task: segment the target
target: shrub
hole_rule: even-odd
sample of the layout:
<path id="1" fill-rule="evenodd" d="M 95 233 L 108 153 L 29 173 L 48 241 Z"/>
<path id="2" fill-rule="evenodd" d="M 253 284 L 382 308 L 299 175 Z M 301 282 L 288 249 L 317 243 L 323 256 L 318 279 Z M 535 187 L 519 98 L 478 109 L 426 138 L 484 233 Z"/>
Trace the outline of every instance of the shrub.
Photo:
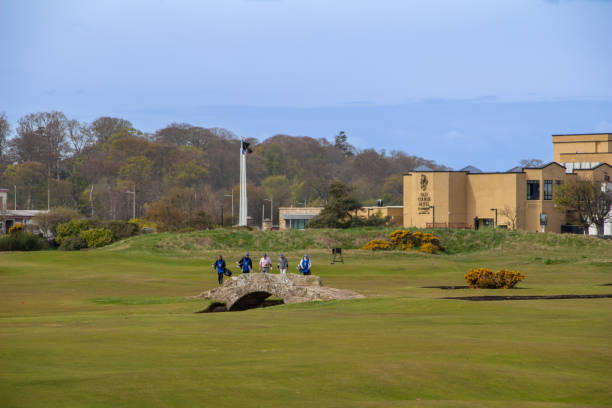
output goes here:
<path id="1" fill-rule="evenodd" d="M 422 252 L 429 253 L 435 253 L 439 251 L 445 251 L 441 244 L 439 238 L 430 233 L 424 233 L 419 231 L 413 232 L 406 230 L 396 230 L 390 234 L 389 241 L 379 240 L 374 240 L 369 242 L 361 248 L 374 250 L 379 249 L 401 249 L 407 251 L 415 248 Z"/>
<path id="2" fill-rule="evenodd" d="M 68 222 L 60 224 L 57 227 L 56 241 L 61 245 L 63 241 L 67 238 L 71 236 L 78 235 L 82 231 L 86 230 L 90 228 L 90 223 L 85 220 L 72 220 Z"/>
<path id="3" fill-rule="evenodd" d="M 522 274 L 518 271 L 511 271 L 507 269 L 503 269 L 495 273 L 491 270 L 487 268 L 476 268 L 471 270 L 464 276 L 470 288 L 483 288 L 494 289 L 503 288 L 505 289 L 514 287 L 519 282 L 523 280 L 526 276 L 526 274 Z"/>
<path id="4" fill-rule="evenodd" d="M 47 242 L 40 236 L 32 233 L 19 231 L 13 231 L 13 232 L 0 238 L 0 251 L 31 251 L 43 249 L 47 247 Z"/>
<path id="5" fill-rule="evenodd" d="M 429 253 L 433 253 L 437 252 L 438 248 L 438 247 L 429 242 L 425 242 L 427 243 L 422 244 L 419 250 L 420 252 Z"/>
<path id="6" fill-rule="evenodd" d="M 80 238 L 86 242 L 88 247 L 93 248 L 100 247 L 111 244 L 113 240 L 113 235 L 112 231 L 106 228 L 96 228 L 83 231 L 79 233 Z"/>
<path id="7" fill-rule="evenodd" d="M 98 228 L 104 228 L 109 229 L 112 233 L 113 241 L 114 241 L 130 237 L 138 234 L 139 228 L 138 224 L 131 221 L 111 220 L 104 221 L 97 221 L 91 223 L 91 227 Z"/>
<path id="8" fill-rule="evenodd" d="M 159 231 L 178 231 L 186 226 L 186 221 L 188 217 L 187 213 L 163 201 L 159 201 L 151 204 L 146 207 L 146 211 L 145 220 L 155 223 L 157 226 Z"/>
<path id="9" fill-rule="evenodd" d="M 83 249 L 88 247 L 87 242 L 82 238 L 78 235 L 74 235 L 76 236 L 72 236 L 65 238 L 59 248 L 61 250 L 66 250 L 66 251 Z"/>
<path id="10" fill-rule="evenodd" d="M 20 232 L 23 230 L 23 224 L 19 222 L 9 228 L 8 233 L 11 234 L 15 233 Z"/>
<path id="11" fill-rule="evenodd" d="M 39 213 L 34 219 L 36 224 L 38 225 L 45 236 L 55 236 L 57 233 L 57 228 L 60 224 L 69 222 L 71 220 L 80 218 L 79 212 L 73 209 L 65 207 L 56 207 L 47 212 Z"/>
<path id="12" fill-rule="evenodd" d="M 393 246 L 391 242 L 383 240 L 371 240 L 362 247 L 361 249 L 377 250 L 386 250 L 393 249 Z"/>

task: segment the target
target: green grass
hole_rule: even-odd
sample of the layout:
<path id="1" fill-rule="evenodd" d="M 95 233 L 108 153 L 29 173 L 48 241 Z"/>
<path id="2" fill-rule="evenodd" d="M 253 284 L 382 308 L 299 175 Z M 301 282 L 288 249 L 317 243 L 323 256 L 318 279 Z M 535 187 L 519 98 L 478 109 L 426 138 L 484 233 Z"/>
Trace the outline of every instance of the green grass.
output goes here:
<path id="1" fill-rule="evenodd" d="M 325 239 L 325 231 L 287 234 L 222 231 L 174 235 L 162 234 L 132 238 L 103 249 L 78 252 L 50 251 L 0 254 L 0 407 L 155 407 L 186 406 L 235 407 L 248 406 L 273 407 L 559 407 L 612 406 L 612 299 L 595 299 L 473 302 L 439 299 L 443 297 L 494 294 L 612 294 L 612 266 L 612 243 L 587 238 L 489 231 L 435 231 L 451 249 L 450 254 L 430 255 L 417 253 L 346 251 L 344 264 L 330 265 L 328 250 L 318 248 Z M 232 264 L 246 248 L 258 258 L 263 250 L 288 253 L 292 268 L 305 249 L 313 257 L 314 271 L 329 286 L 352 289 L 367 295 L 367 299 L 286 305 L 233 313 L 198 314 L 210 303 L 187 297 L 216 286 L 216 275 L 209 266 L 220 251 Z M 464 285 L 463 273 L 479 265 L 496 270 L 505 267 L 528 274 L 517 290 L 438 290 L 422 286 Z M 332 231 L 331 238 L 355 243 L 382 233 L 374 230 Z M 478 241 L 486 250 L 472 247 Z"/>

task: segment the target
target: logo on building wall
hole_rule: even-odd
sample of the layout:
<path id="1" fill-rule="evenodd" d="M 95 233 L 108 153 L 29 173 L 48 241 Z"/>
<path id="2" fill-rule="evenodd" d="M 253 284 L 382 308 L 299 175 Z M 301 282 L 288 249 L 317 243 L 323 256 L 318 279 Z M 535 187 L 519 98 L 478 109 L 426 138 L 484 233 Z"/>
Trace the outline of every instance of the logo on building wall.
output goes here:
<path id="1" fill-rule="evenodd" d="M 417 198 L 418 202 L 418 214 L 429 214 L 430 210 L 431 202 L 431 198 L 428 192 L 427 193 L 428 180 L 426 175 L 422 174 L 420 178 L 420 184 L 421 190 L 420 194 Z"/>
<path id="2" fill-rule="evenodd" d="M 424 192 L 427 188 L 428 184 L 428 180 L 426 175 L 422 174 L 420 178 L 420 182 L 421 188 Z"/>

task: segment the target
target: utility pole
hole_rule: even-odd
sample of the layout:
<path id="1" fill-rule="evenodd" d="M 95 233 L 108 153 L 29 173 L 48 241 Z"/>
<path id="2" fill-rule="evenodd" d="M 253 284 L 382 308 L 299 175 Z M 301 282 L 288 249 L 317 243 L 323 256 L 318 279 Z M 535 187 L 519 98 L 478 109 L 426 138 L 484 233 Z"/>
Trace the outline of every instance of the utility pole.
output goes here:
<path id="1" fill-rule="evenodd" d="M 271 211 L 270 209 L 271 218 L 270 216 L 271 222 L 271 227 L 273 227 L 273 200 L 271 199 L 264 199 L 264 201 L 269 201 L 271 204 Z"/>
<path id="2" fill-rule="evenodd" d="M 91 217 L 93 220 L 94 213 L 93 196 L 94 186 L 92 183 L 89 196 L 90 200 L 91 212 Z"/>
<path id="3" fill-rule="evenodd" d="M 126 191 L 127 194 L 132 194 L 133 196 L 133 217 L 135 220 L 136 216 L 136 195 L 135 182 L 133 185 L 133 191 Z"/>
<path id="4" fill-rule="evenodd" d="M 14 210 L 17 210 L 17 187 L 18 186 L 14 185 L 14 196 L 15 194 L 14 201 Z"/>

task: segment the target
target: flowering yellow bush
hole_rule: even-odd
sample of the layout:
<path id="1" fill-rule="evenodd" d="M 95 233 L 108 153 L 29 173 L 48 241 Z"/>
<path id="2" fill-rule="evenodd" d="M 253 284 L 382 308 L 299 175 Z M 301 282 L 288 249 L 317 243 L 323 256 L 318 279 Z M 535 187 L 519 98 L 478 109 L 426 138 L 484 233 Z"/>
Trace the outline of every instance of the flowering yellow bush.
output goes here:
<path id="1" fill-rule="evenodd" d="M 422 244 L 419 250 L 420 252 L 429 253 L 434 253 L 439 249 L 431 243 L 427 242 L 427 243 Z"/>
<path id="2" fill-rule="evenodd" d="M 399 249 L 409 251 L 413 248 L 417 249 L 422 252 L 429 253 L 434 253 L 444 250 L 438 237 L 430 233 L 426 233 L 418 231 L 414 232 L 406 230 L 396 230 L 390 234 L 389 241 L 381 240 L 374 240 L 369 242 L 362 247 L 362 249 L 369 249 L 373 250 L 382 249 L 386 250 L 391 249 Z"/>
<path id="3" fill-rule="evenodd" d="M 518 271 L 511 271 L 507 269 L 503 269 L 495 273 L 491 270 L 487 268 L 476 268 L 471 270 L 464 276 L 470 288 L 487 288 L 492 289 L 503 288 L 505 289 L 514 287 L 518 282 L 523 281 L 527 274 L 522 274 Z"/>
<path id="4" fill-rule="evenodd" d="M 8 232 L 9 234 L 13 233 L 20 232 L 23 230 L 23 224 L 19 222 L 14 225 L 10 227 Z"/>
<path id="5" fill-rule="evenodd" d="M 378 250 L 385 250 L 392 249 L 393 247 L 391 243 L 387 241 L 383 240 L 372 240 L 365 244 L 361 249 Z"/>

